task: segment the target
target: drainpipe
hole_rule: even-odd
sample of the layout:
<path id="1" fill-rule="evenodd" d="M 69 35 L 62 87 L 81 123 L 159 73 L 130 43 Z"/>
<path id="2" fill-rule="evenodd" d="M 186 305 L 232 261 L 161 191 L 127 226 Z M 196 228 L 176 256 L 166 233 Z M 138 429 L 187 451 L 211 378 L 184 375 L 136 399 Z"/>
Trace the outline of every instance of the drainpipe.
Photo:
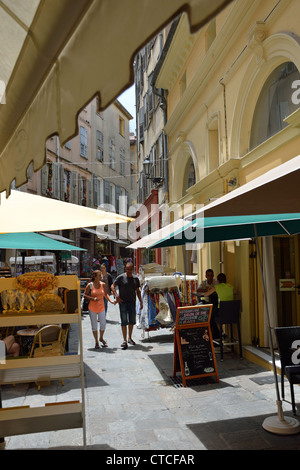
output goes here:
<path id="1" fill-rule="evenodd" d="M 225 150 L 226 154 L 225 157 L 225 161 L 227 160 L 228 156 L 228 140 L 227 121 L 227 116 L 226 97 L 226 90 L 224 82 L 223 84 L 223 79 L 221 79 L 220 82 L 220 84 L 223 88 L 223 93 L 224 109 L 224 113 L 225 131 Z"/>
<path id="2" fill-rule="evenodd" d="M 167 136 L 163 131 L 163 149 L 164 169 L 165 177 L 164 182 L 165 192 L 168 192 L 169 171 L 168 164 L 168 145 Z M 163 125 L 165 126 L 167 122 L 167 101 L 164 95 L 163 94 L 158 92 L 155 86 L 152 81 L 151 85 L 153 94 L 159 97 L 161 101 L 160 106 L 163 111 Z"/>

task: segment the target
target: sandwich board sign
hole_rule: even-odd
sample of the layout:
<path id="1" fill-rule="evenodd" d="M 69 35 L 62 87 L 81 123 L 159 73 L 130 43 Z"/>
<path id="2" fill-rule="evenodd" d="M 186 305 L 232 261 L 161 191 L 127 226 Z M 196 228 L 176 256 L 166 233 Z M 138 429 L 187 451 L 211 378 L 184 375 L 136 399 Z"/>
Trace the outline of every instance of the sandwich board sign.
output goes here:
<path id="1" fill-rule="evenodd" d="M 174 345 L 174 361 L 173 376 L 175 377 L 177 372 L 181 371 L 183 385 L 186 386 L 186 380 L 204 377 L 215 376 L 218 383 L 219 378 L 211 331 L 210 323 L 212 308 L 211 304 L 205 305 L 200 305 L 180 307 L 177 310 L 175 326 Z"/>

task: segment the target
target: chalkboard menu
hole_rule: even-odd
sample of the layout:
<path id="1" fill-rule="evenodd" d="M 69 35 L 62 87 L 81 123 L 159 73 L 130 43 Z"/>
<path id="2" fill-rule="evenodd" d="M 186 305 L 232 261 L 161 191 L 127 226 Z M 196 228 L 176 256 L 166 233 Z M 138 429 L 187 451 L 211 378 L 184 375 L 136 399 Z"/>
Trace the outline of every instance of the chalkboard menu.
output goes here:
<path id="1" fill-rule="evenodd" d="M 174 347 L 174 377 L 180 369 L 182 375 L 183 385 L 186 386 L 186 380 L 199 377 L 210 376 L 215 376 L 217 381 L 219 381 L 218 373 L 210 325 L 210 321 L 212 305 L 195 305 L 197 306 L 181 307 L 177 308 L 177 313 L 175 326 Z"/>
<path id="2" fill-rule="evenodd" d="M 187 307 L 182 307 L 178 308 L 176 320 L 176 326 L 183 325 L 190 325 L 200 323 L 206 323 L 210 322 L 210 319 L 212 307 L 210 303 L 206 305 L 199 305 Z"/>

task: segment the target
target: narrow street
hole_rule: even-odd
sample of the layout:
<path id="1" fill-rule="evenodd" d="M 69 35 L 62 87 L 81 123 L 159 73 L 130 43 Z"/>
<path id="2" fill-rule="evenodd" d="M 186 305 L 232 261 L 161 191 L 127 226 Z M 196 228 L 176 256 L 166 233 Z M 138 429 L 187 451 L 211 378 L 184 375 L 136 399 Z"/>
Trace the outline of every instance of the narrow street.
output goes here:
<path id="1" fill-rule="evenodd" d="M 300 449 L 300 435 L 280 436 L 268 433 L 261 426 L 266 417 L 277 413 L 274 380 L 272 373 L 230 352 L 225 353 L 224 362 L 220 361 L 216 351 L 220 380 L 217 384 L 214 379 L 191 383 L 186 388 L 182 387 L 179 373 L 176 380 L 172 380 L 173 362 L 173 334 L 166 329 L 162 329 L 142 338 L 142 330 L 135 328 L 134 333 L 135 346 L 130 346 L 124 351 L 120 347 L 122 341 L 118 307 L 109 304 L 107 327 L 105 336 L 108 348 L 95 349 L 88 316 L 84 314 L 82 322 L 85 375 L 87 450 L 126 451 L 170 451 L 227 450 Z M 2 387 L 3 407 L 24 405 L 37 406 L 43 401 L 47 403 L 80 399 L 80 381 L 67 379 L 63 387 L 59 381 L 54 382 L 38 391 L 35 384 L 22 384 Z M 81 450 L 83 444 L 82 429 L 8 437 L 5 446 L 7 450 L 27 449 L 48 449 L 55 450 L 64 449 Z M 77 330 L 73 327 L 70 340 L 70 351 L 77 349 Z M 283 408 L 286 415 L 291 415 L 291 405 L 284 403 Z M 286 383 L 286 394 L 289 399 L 289 389 Z M 296 401 L 300 394 L 296 386 Z"/>

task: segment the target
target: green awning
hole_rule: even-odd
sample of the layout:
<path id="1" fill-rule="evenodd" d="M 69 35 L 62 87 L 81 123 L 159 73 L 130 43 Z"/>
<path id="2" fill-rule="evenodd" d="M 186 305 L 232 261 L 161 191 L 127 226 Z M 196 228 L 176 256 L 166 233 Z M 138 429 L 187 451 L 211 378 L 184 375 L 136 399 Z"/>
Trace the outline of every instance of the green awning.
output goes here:
<path id="1" fill-rule="evenodd" d="M 45 236 L 32 232 L 18 233 L 4 233 L 0 234 L 0 249 L 38 250 L 53 251 L 86 251 L 85 249 L 71 245 L 66 243 L 60 242 Z"/>
<path id="2" fill-rule="evenodd" d="M 169 235 L 163 238 L 158 242 L 152 244 L 149 248 L 158 248 L 189 244 L 231 240 L 252 238 L 256 238 L 255 227 L 256 227 L 258 237 L 278 235 L 290 235 L 300 233 L 300 213 L 293 213 L 289 214 L 266 214 L 226 217 L 201 217 L 197 218 L 186 227 L 181 228 L 175 231 L 170 231 Z"/>

